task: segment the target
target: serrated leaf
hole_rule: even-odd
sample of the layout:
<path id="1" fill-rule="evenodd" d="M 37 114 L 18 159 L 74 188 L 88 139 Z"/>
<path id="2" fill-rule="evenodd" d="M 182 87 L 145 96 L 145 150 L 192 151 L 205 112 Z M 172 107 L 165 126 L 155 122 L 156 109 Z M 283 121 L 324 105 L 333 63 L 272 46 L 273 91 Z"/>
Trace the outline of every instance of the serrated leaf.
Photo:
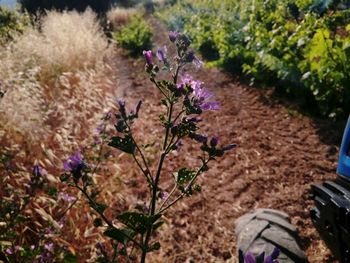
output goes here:
<path id="1" fill-rule="evenodd" d="M 121 230 L 116 228 L 108 228 L 103 234 L 123 244 L 126 244 L 129 240 L 129 239 L 134 237 L 135 236 L 135 232 L 131 229 L 126 228 Z"/>
<path id="2" fill-rule="evenodd" d="M 149 229 L 150 229 L 155 222 L 162 216 L 160 215 L 155 215 L 151 216 L 136 212 L 125 212 L 125 213 L 118 215 L 117 218 L 120 221 L 124 224 L 138 233 L 143 234 Z"/>
<path id="3" fill-rule="evenodd" d="M 177 182 L 179 185 L 183 185 L 191 181 L 195 175 L 196 173 L 196 171 L 190 170 L 186 168 L 181 168 L 178 172 L 174 173 L 175 178 Z"/>
<path id="4" fill-rule="evenodd" d="M 135 150 L 135 146 L 136 147 L 131 137 L 127 136 L 124 138 L 116 136 L 114 137 L 112 137 L 110 142 L 107 144 L 110 146 L 118 149 L 124 152 L 131 154 L 133 154 Z"/>

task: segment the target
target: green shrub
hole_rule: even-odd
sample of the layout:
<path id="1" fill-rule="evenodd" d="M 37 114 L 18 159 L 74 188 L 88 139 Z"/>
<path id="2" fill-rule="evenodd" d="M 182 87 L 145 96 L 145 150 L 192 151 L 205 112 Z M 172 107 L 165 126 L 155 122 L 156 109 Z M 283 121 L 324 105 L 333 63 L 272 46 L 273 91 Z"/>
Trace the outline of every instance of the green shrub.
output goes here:
<path id="1" fill-rule="evenodd" d="M 151 28 L 144 19 L 140 15 L 136 15 L 131 19 L 130 23 L 125 26 L 119 31 L 113 34 L 113 36 L 119 45 L 128 51 L 130 55 L 135 56 L 141 55 L 143 50 L 151 49 L 152 45 L 152 33 Z"/>
<path id="2" fill-rule="evenodd" d="M 300 100 L 312 111 L 320 115 L 339 118 L 345 117 L 350 111 L 350 63 L 350 11 L 348 1 L 337 1 L 337 4 L 326 4 L 333 1 L 311 0 L 299 0 L 295 1 L 287 0 L 249 0 L 245 1 L 231 0 L 183 0 L 176 3 L 173 7 L 163 10 L 158 16 L 166 22 L 170 29 L 184 32 L 191 37 L 194 46 L 201 52 L 204 59 L 213 60 L 209 65 L 218 65 L 236 74 L 242 74 L 249 79 L 251 84 L 274 86 L 279 90 Z"/>
<path id="3" fill-rule="evenodd" d="M 24 28 L 28 25 L 29 21 L 28 17 L 25 15 L 21 15 L 15 11 L 12 11 L 6 8 L 0 6 L 0 43 L 2 43 L 12 39 L 14 34 L 23 32 Z"/>

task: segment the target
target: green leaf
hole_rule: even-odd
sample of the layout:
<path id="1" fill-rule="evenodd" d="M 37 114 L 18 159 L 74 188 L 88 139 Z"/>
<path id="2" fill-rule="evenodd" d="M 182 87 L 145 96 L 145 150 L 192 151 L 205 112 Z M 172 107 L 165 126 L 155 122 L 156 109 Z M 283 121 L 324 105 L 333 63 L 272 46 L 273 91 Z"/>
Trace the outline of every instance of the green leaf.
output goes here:
<path id="1" fill-rule="evenodd" d="M 118 215 L 117 219 L 123 223 L 128 227 L 132 229 L 138 233 L 143 234 L 149 229 L 150 229 L 155 222 L 162 216 L 160 215 L 155 215 L 151 216 L 136 212 L 125 212 L 125 213 Z"/>
<path id="2" fill-rule="evenodd" d="M 118 149 L 124 152 L 131 154 L 133 154 L 135 150 L 135 146 L 136 147 L 131 137 L 129 136 L 124 137 L 126 138 L 120 138 L 122 137 L 114 136 L 116 137 L 112 137 L 110 142 L 107 144 L 110 146 Z"/>
<path id="3" fill-rule="evenodd" d="M 94 202 L 89 202 L 89 205 L 94 208 L 100 213 L 104 213 L 105 209 L 108 208 L 108 205 L 101 203 L 96 203 L 98 202 L 92 203 Z"/>
<path id="4" fill-rule="evenodd" d="M 149 252 L 159 250 L 161 246 L 159 242 L 155 242 L 157 243 L 152 244 L 148 249 Z"/>
<path id="5" fill-rule="evenodd" d="M 64 261 L 66 263 L 74 263 L 78 262 L 77 256 L 76 256 L 72 254 L 67 254 L 66 256 L 65 254 Z"/>
<path id="6" fill-rule="evenodd" d="M 153 225 L 153 230 L 156 230 L 157 229 L 165 223 L 162 221 L 160 221 L 156 223 Z"/>
<path id="7" fill-rule="evenodd" d="M 108 237 L 112 238 L 112 239 L 117 241 L 123 244 L 126 244 L 129 240 L 135 236 L 135 232 L 131 229 L 126 228 L 121 230 L 116 228 L 108 228 L 103 234 Z"/>
<path id="8" fill-rule="evenodd" d="M 188 168 L 181 168 L 178 172 L 174 173 L 174 176 L 176 180 L 179 185 L 183 185 L 191 181 L 195 175 L 196 173 L 196 171 L 187 169 Z"/>

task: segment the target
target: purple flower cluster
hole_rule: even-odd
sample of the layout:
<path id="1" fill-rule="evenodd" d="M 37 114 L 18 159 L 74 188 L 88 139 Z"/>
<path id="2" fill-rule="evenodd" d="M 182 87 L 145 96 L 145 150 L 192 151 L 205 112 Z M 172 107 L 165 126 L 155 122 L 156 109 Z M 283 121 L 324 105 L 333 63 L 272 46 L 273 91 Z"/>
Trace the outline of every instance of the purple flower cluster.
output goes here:
<path id="1" fill-rule="evenodd" d="M 77 199 L 73 196 L 70 196 L 70 195 L 64 192 L 60 192 L 58 195 L 58 198 L 69 203 L 71 203 L 75 201 Z"/>
<path id="2" fill-rule="evenodd" d="M 194 106 L 202 110 L 219 110 L 220 108 L 219 103 L 215 101 L 211 101 L 211 100 L 214 96 L 215 95 L 204 87 L 204 83 L 198 80 L 194 80 L 190 75 L 187 74 L 181 78 L 181 82 L 182 83 L 178 84 L 178 88 L 181 89 L 186 85 L 190 86 L 193 91 L 193 96 Z"/>
<path id="3" fill-rule="evenodd" d="M 280 251 L 276 246 L 271 253 L 271 254 L 266 257 L 265 256 L 265 252 L 263 252 L 259 255 L 256 258 L 253 253 L 249 252 L 244 255 L 243 254 L 241 250 L 239 252 L 239 263 L 260 263 L 258 262 L 265 263 L 278 263 L 278 261 L 277 259 L 280 253 Z"/>
<path id="4" fill-rule="evenodd" d="M 76 152 L 76 153 L 70 156 L 64 164 L 64 169 L 66 172 L 70 172 L 74 177 L 75 179 L 79 179 L 81 177 L 83 169 L 87 168 L 87 166 L 82 157 L 80 153 L 81 152 Z"/>

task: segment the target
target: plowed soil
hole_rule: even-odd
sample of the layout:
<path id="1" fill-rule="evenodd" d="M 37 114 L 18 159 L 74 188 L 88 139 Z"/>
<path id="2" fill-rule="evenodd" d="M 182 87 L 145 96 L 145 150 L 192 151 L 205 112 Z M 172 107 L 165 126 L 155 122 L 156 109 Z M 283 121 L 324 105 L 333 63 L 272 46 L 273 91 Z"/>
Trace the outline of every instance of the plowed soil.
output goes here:
<path id="1" fill-rule="evenodd" d="M 270 208 L 282 210 L 290 215 L 292 223 L 296 226 L 300 234 L 302 247 L 306 253 L 310 262 L 333 262 L 330 253 L 314 228 L 309 217 L 309 211 L 313 204 L 309 196 L 309 192 L 311 184 L 336 178 L 337 153 L 343 129 L 327 120 L 320 120 L 304 116 L 294 110 L 292 104 L 283 102 L 273 95 L 273 89 L 261 90 L 242 84 L 233 77 L 217 68 L 203 68 L 199 70 L 188 68 L 188 72 L 196 78 L 203 81 L 208 89 L 215 93 L 215 99 L 221 103 L 221 111 L 205 112 L 201 126 L 201 132 L 211 136 L 216 135 L 220 137 L 222 144 L 236 143 L 240 146 L 209 166 L 210 170 L 199 179 L 202 188 L 202 192 L 184 200 L 169 210 L 165 216 L 165 223 L 159 235 L 162 248 L 150 255 L 149 262 L 237 262 L 234 228 L 234 221 L 240 216 L 256 208 Z M 162 133 L 162 128 L 157 124 L 159 113 L 164 109 L 159 102 L 160 95 L 143 71 L 145 61 L 129 58 L 120 49 L 114 63 L 119 76 L 123 76 L 117 84 L 118 96 L 127 100 L 128 106 L 133 107 L 139 98 L 144 101 L 140 119 L 135 126 L 135 131 L 142 141 L 152 143 Z M 129 159 L 121 155 L 121 171 L 124 171 L 125 193 L 124 205 L 131 207 L 135 200 L 147 199 L 147 189 L 142 177 Z M 162 188 L 168 190 L 172 188 L 170 171 L 186 163 L 191 167 L 198 163 L 199 148 L 189 141 L 178 153 L 171 156 L 166 163 L 166 168 L 162 176 Z M 155 46 L 161 46 L 168 41 L 166 30 L 155 19 L 151 19 L 155 34 Z M 148 155 L 151 161 L 154 155 L 150 151 Z"/>

